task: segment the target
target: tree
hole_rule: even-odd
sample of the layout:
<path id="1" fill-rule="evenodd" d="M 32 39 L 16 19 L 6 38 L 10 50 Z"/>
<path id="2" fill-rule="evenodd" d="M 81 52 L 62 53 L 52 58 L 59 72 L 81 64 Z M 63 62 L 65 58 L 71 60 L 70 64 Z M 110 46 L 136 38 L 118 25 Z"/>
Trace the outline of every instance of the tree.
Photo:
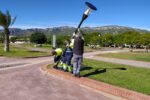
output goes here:
<path id="1" fill-rule="evenodd" d="M 86 45 L 90 44 L 91 45 L 96 45 L 100 44 L 100 40 L 99 33 L 97 32 L 91 32 L 93 33 L 88 33 L 84 34 L 85 44 Z"/>
<path id="2" fill-rule="evenodd" d="M 6 13 L 7 14 L 5 14 L 0 11 L 0 27 L 1 25 L 4 29 L 4 50 L 5 52 L 9 52 L 10 51 L 9 48 L 9 34 L 10 36 L 9 26 L 13 24 L 15 22 L 16 18 L 16 17 L 13 19 L 12 19 L 10 14 L 8 10 Z"/>
<path id="3" fill-rule="evenodd" d="M 148 52 L 148 48 L 150 47 L 150 34 L 142 34 L 139 40 L 139 43 L 144 46 L 145 46 L 144 49 L 145 47 L 145 52 Z"/>
<path id="4" fill-rule="evenodd" d="M 48 34 L 46 43 L 48 44 L 52 44 L 52 37 L 53 36 L 49 35 Z"/>
<path id="5" fill-rule="evenodd" d="M 123 47 L 124 43 L 123 42 L 123 34 L 114 34 L 113 37 L 113 42 L 115 46 Z"/>
<path id="6" fill-rule="evenodd" d="M 0 43 L 3 43 L 4 41 L 4 33 L 2 33 L 4 32 L 0 33 Z"/>
<path id="7" fill-rule="evenodd" d="M 56 38 L 57 47 L 65 47 L 65 42 L 66 40 L 70 40 L 70 36 L 68 35 L 57 35 Z"/>
<path id="8" fill-rule="evenodd" d="M 98 32 L 94 32 L 92 33 L 91 34 L 89 42 L 90 40 L 90 44 L 97 45 L 99 44 L 99 39 L 100 41 L 99 34 Z"/>
<path id="9" fill-rule="evenodd" d="M 17 39 L 17 37 L 13 36 L 15 37 L 11 37 L 10 40 L 12 43 L 15 43 Z"/>
<path id="10" fill-rule="evenodd" d="M 91 37 L 92 35 L 88 33 L 87 32 L 84 36 L 85 39 L 84 43 L 87 47 L 88 44 L 90 44 Z"/>
<path id="11" fill-rule="evenodd" d="M 129 45 L 131 46 L 129 48 L 132 53 L 133 49 L 133 45 L 136 45 L 137 44 L 137 40 L 140 34 L 139 32 L 133 31 L 128 31 L 124 33 L 123 32 L 124 40 L 123 38 L 124 43 L 128 44 Z"/>
<path id="12" fill-rule="evenodd" d="M 101 41 L 102 45 L 107 46 L 111 46 L 113 43 L 113 35 L 109 33 L 105 34 L 101 36 Z"/>
<path id="13" fill-rule="evenodd" d="M 33 33 L 30 37 L 30 42 L 38 44 L 42 44 L 46 42 L 46 40 L 47 40 L 45 35 L 44 34 L 39 32 L 37 32 Z"/>

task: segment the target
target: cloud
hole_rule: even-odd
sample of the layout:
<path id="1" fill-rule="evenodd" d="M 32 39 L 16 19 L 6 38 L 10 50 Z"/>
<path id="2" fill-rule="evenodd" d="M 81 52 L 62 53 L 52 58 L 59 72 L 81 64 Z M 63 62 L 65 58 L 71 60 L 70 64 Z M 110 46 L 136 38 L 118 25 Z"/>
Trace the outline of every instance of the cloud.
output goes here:
<path id="1" fill-rule="evenodd" d="M 77 27 L 78 26 L 79 22 L 57 22 L 57 23 L 55 23 L 55 26 L 72 26 L 72 27 Z M 102 24 L 95 24 L 95 23 L 84 23 L 84 21 L 81 26 L 81 27 L 86 27 L 87 26 L 87 27 L 98 27 L 98 26 L 102 26 Z M 54 26 L 54 25 L 53 25 Z"/>
<path id="2" fill-rule="evenodd" d="M 79 24 L 75 22 L 68 22 L 62 21 L 60 22 L 56 22 L 55 25 L 51 25 L 55 27 L 62 26 L 70 26 L 75 27 Z"/>
<path id="3" fill-rule="evenodd" d="M 28 29 L 35 28 L 39 28 L 44 29 L 49 27 L 42 26 L 38 26 L 26 25 L 14 25 L 9 28 L 15 28 Z"/>
<path id="4" fill-rule="evenodd" d="M 140 29 L 146 30 L 150 31 L 150 28 L 146 27 L 137 27 Z"/>

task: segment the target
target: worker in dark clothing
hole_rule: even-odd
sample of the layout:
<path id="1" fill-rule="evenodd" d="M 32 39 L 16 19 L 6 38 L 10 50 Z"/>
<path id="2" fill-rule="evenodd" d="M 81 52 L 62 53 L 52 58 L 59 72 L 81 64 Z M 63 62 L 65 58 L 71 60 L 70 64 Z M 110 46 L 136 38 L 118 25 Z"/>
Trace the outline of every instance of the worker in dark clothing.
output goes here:
<path id="1" fill-rule="evenodd" d="M 81 33 L 79 32 L 77 36 L 74 41 L 73 54 L 73 59 L 74 57 L 73 61 L 74 59 L 73 64 L 73 72 L 74 76 L 80 77 L 80 68 L 83 60 L 84 46 L 84 40 Z"/>

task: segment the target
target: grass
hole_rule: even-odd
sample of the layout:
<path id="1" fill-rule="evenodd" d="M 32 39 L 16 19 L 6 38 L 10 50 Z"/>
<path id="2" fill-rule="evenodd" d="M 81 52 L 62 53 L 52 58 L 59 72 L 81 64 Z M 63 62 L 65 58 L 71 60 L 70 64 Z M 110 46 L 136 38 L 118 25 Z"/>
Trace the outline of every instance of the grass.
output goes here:
<path id="1" fill-rule="evenodd" d="M 0 56 L 13 57 L 33 57 L 46 56 L 50 55 L 50 54 L 46 52 L 32 51 L 22 48 L 18 48 L 10 45 L 10 52 L 4 52 L 3 50 L 3 46 L 4 45 L 0 44 Z"/>
<path id="2" fill-rule="evenodd" d="M 42 49 L 51 50 L 52 48 L 52 46 L 48 44 L 42 44 L 42 46 L 40 47 L 41 46 L 35 47 L 34 45 L 36 44 L 30 43 L 25 43 L 21 44 L 17 44 L 25 48 L 42 48 Z"/>
<path id="3" fill-rule="evenodd" d="M 139 92 L 150 95 L 150 76 L 149 78 L 150 73 L 150 69 L 142 68 L 138 68 L 130 66 L 118 64 L 109 63 L 100 61 L 86 59 L 85 61 L 84 59 L 84 65 L 81 70 L 81 75 L 85 77 L 87 77 L 95 80 L 100 81 L 114 85 L 125 88 Z"/>
<path id="4" fill-rule="evenodd" d="M 43 44 L 41 48 L 50 49 L 52 49 L 52 45 L 47 44 Z"/>
<path id="5" fill-rule="evenodd" d="M 150 62 L 150 52 L 146 53 L 147 52 L 129 52 L 125 53 L 112 53 L 104 54 L 100 54 L 97 56 L 109 57 L 114 58 L 125 59 L 134 60 L 143 61 Z"/>

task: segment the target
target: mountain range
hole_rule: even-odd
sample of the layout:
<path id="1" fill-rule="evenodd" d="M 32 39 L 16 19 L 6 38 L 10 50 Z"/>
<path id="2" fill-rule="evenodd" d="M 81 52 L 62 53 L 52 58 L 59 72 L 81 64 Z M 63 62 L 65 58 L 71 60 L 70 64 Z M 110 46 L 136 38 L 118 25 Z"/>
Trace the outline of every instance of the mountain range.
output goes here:
<path id="1" fill-rule="evenodd" d="M 73 27 L 67 26 L 64 26 L 60 27 L 56 27 L 43 29 L 37 28 L 26 29 L 14 28 L 10 28 L 10 31 L 11 35 L 16 36 L 30 36 L 32 33 L 37 32 L 41 32 L 47 35 L 56 34 L 64 34 L 64 35 L 68 34 L 72 34 L 75 30 L 77 28 Z M 85 27 L 81 28 L 81 32 L 82 31 L 86 33 L 88 32 L 89 33 L 93 32 L 108 33 L 116 34 L 117 33 L 122 33 L 128 31 L 137 31 L 141 33 L 150 33 L 150 31 L 146 30 L 140 29 L 129 27 L 122 26 L 112 25 L 107 25 L 109 26 L 93 27 Z M 0 30 L 1 33 L 3 31 L 1 30 Z"/>

